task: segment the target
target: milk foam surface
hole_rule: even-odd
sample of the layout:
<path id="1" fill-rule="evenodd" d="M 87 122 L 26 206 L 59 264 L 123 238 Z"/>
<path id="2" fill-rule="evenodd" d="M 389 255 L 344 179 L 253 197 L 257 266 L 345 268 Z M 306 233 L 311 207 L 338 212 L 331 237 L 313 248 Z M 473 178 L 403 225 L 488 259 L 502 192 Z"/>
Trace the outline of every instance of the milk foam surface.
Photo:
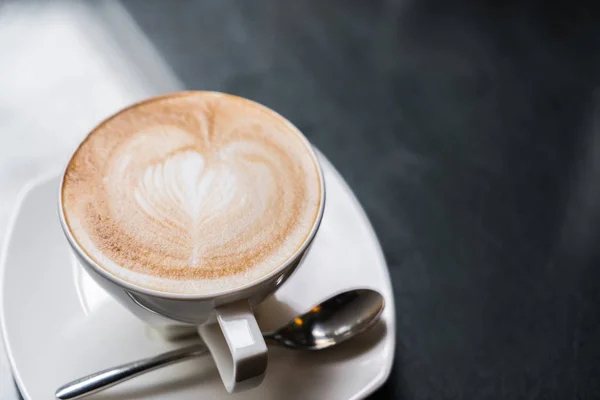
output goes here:
<path id="1" fill-rule="evenodd" d="M 104 269 L 132 283 L 157 290 L 178 293 L 207 293 L 236 287 L 260 278 L 288 260 L 305 242 L 318 216 L 323 190 L 314 156 L 307 143 L 287 120 L 259 104 L 233 96 L 210 92 L 186 92 L 150 100 L 133 106 L 108 119 L 93 131 L 77 150 L 70 162 L 63 181 L 62 204 L 65 218 L 72 234 L 82 249 Z"/>

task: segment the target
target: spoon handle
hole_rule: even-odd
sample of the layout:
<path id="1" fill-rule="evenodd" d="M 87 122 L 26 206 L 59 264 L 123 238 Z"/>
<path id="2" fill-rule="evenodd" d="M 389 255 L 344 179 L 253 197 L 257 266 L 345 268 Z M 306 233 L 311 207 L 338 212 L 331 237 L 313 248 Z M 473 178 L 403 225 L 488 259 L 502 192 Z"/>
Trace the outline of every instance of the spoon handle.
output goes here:
<path id="1" fill-rule="evenodd" d="M 197 344 L 192 346 L 171 351 L 152 357 L 124 364 L 103 370 L 78 379 L 64 385 L 57 389 L 55 394 L 56 398 L 63 400 L 73 400 L 83 398 L 150 371 L 204 354 L 209 352 L 204 344 Z"/>

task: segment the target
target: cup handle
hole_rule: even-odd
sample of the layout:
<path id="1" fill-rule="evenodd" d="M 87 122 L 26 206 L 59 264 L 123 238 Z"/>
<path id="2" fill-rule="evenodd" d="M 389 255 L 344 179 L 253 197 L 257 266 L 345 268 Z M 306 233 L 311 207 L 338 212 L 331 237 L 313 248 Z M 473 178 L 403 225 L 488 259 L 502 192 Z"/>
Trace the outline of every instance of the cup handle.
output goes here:
<path id="1" fill-rule="evenodd" d="M 226 389 L 230 393 L 241 391 L 258 386 L 262 381 L 267 364 L 267 348 L 254 315 L 247 301 L 243 300 L 238 302 L 221 306 L 216 309 L 216 322 L 209 323 L 199 327 L 199 332 L 215 361 L 218 370 Z"/>

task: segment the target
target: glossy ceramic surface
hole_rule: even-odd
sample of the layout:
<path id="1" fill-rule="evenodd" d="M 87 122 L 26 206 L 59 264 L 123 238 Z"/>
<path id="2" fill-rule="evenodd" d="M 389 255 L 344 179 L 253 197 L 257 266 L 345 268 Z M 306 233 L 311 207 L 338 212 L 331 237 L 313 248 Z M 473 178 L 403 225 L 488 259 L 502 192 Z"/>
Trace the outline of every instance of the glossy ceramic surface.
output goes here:
<path id="1" fill-rule="evenodd" d="M 330 350 L 319 352 L 302 352 L 272 347 L 269 351 L 269 364 L 264 382 L 256 389 L 233 395 L 226 394 L 211 357 L 199 358 L 150 373 L 96 395 L 96 399 L 158 399 L 177 400 L 202 398 L 221 399 L 239 398 L 244 399 L 354 399 L 364 397 L 382 384 L 390 373 L 395 345 L 394 301 L 387 269 L 377 240 L 359 204 L 335 170 L 322 155 L 321 160 L 328 189 L 328 200 L 321 228 L 304 263 L 275 295 L 261 305 L 257 313 L 262 331 L 268 331 L 286 323 L 288 319 L 337 292 L 358 287 L 374 288 L 384 295 L 387 306 L 378 325 L 367 334 Z M 31 184 L 22 194 L 20 205 L 13 218 L 3 253 L 1 292 L 2 325 L 6 347 L 16 380 L 26 400 L 50 399 L 58 386 L 82 375 L 114 365 L 182 346 L 184 342 L 166 342 L 111 298 L 77 264 L 62 234 L 56 208 L 57 174 Z"/>

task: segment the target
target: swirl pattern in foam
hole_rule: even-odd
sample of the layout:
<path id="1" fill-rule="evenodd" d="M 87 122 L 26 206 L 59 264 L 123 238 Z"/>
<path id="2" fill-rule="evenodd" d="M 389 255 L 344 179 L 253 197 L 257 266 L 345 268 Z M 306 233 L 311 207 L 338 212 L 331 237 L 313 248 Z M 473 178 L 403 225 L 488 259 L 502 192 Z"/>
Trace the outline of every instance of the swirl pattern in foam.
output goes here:
<path id="1" fill-rule="evenodd" d="M 308 144 L 289 122 L 274 112 L 254 102 L 228 95 L 210 92 L 188 92 L 149 100 L 122 111 L 97 127 L 80 146 L 67 166 L 62 189 L 62 206 L 66 222 L 78 245 L 104 269 L 134 284 L 157 290 L 179 293 L 206 293 L 233 288 L 260 278 L 288 260 L 305 242 L 317 219 L 323 197 L 320 177 L 314 154 Z"/>

